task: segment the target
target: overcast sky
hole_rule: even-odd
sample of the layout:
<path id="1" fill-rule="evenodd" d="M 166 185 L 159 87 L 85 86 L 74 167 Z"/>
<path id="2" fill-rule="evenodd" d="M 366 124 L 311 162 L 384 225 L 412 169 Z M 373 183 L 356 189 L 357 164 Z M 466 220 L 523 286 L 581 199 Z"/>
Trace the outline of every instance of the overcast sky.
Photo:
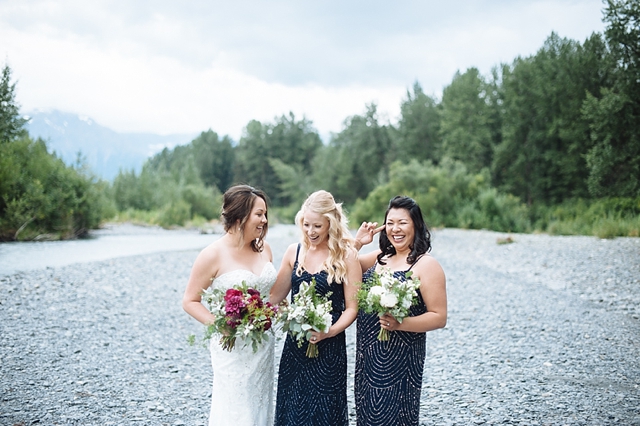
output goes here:
<path id="1" fill-rule="evenodd" d="M 39 109 L 56 109 L 88 116 L 101 124 L 120 132 L 193 133 L 209 129 L 237 140 L 250 119 L 272 122 L 274 117 L 293 111 L 298 117 L 307 116 L 322 135 L 340 131 L 345 117 L 364 113 L 366 103 L 376 102 L 384 119 L 395 122 L 407 90 L 418 80 L 426 93 L 439 97 L 456 72 L 475 66 L 485 75 L 497 64 L 535 53 L 553 31 L 564 37 L 583 42 L 591 33 L 603 31 L 601 0 L 565 0 L 545 1 L 503 0 L 395 1 L 357 0 L 194 1 L 140 0 L 133 1 L 79 0 L 57 1 L 33 0 L 0 0 L 0 53 L 12 69 L 18 100 L 24 112 Z"/>

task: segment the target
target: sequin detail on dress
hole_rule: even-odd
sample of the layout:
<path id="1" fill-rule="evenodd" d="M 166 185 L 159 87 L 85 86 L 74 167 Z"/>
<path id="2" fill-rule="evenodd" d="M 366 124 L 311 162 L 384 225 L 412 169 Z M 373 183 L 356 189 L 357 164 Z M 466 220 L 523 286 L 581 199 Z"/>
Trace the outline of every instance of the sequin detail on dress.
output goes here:
<path id="1" fill-rule="evenodd" d="M 360 311 L 357 318 L 356 362 L 355 375 L 355 400 L 358 426 L 417 426 L 419 422 L 419 412 L 423 370 L 426 353 L 426 333 L 418 333 L 398 331 L 390 332 L 390 341 L 378 341 L 377 336 L 380 328 L 378 315 L 374 314 L 366 314 Z M 427 311 L 425 304 L 419 291 L 417 291 L 419 302 L 411 307 L 409 316 L 421 315 Z M 394 271 L 394 278 L 405 280 L 405 271 Z M 363 274 L 363 280 L 367 280 L 375 269 L 375 265 Z"/>
<path id="2" fill-rule="evenodd" d="M 348 425 L 346 390 L 347 382 L 347 365 L 345 333 L 343 332 L 332 338 L 326 339 L 318 343 L 319 354 L 317 358 L 306 357 L 307 341 L 299 349 L 297 343 L 288 334 L 285 342 L 279 368 L 275 426 L 309 425 L 334 426 Z M 309 282 L 314 276 L 316 281 L 316 292 L 321 295 L 331 292 L 333 324 L 337 321 L 345 308 L 343 285 L 338 283 L 327 284 L 327 273 L 323 271 L 316 274 L 311 274 L 305 271 L 298 277 L 295 272 L 298 264 L 297 255 L 292 275 L 292 295 L 297 294 L 302 281 Z"/>

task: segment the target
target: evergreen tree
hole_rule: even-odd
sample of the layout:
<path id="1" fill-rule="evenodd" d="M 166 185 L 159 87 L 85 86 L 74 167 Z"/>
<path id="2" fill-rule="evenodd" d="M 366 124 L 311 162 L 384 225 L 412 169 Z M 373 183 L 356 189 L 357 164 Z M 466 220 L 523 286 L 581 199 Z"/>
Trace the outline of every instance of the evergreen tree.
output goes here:
<path id="1" fill-rule="evenodd" d="M 337 199 L 350 205 L 360 198 L 365 198 L 372 189 L 386 181 L 389 167 L 395 156 L 389 126 L 380 124 L 376 104 L 368 104 L 364 116 L 356 115 L 348 118 L 344 123 L 344 129 L 338 134 L 333 137 L 327 149 L 323 150 L 315 162 L 320 166 L 313 174 L 320 177 L 315 180 L 322 183 L 322 187 L 330 191 Z"/>
<path id="2" fill-rule="evenodd" d="M 604 21 L 607 25 L 605 34 L 611 55 L 612 84 L 605 86 L 599 91 L 592 91 L 583 105 L 582 112 L 590 127 L 591 148 L 586 157 L 589 169 L 588 186 L 590 193 L 595 196 L 619 196 L 636 197 L 640 196 L 640 3 L 636 0 L 607 0 L 604 15 Z"/>
<path id="3" fill-rule="evenodd" d="M 311 121 L 306 119 L 296 120 L 294 114 L 291 114 L 277 118 L 275 124 L 264 124 L 254 120 L 247 125 L 236 149 L 235 178 L 235 183 L 246 183 L 263 189 L 269 196 L 275 206 L 285 206 L 294 201 L 289 193 L 281 191 L 283 173 L 277 173 L 272 164 L 284 165 L 290 166 L 298 170 L 311 174 L 312 170 L 311 163 L 318 150 L 323 144 Z M 276 159 L 280 162 L 272 163 L 269 159 Z"/>
<path id="4" fill-rule="evenodd" d="M 493 173 L 496 182 L 501 189 L 517 196 L 530 204 L 535 202 L 552 203 L 560 202 L 567 198 L 588 195 L 586 184 L 587 166 L 584 158 L 590 147 L 587 123 L 580 114 L 580 108 L 588 93 L 597 91 L 603 83 L 603 69 L 598 66 L 604 47 L 599 36 L 594 35 L 582 46 L 577 42 L 552 34 L 535 56 L 524 58 L 517 58 L 511 67 L 504 67 L 503 79 L 504 114 L 502 118 L 502 139 L 494 152 Z"/>
<path id="5" fill-rule="evenodd" d="M 476 173 L 491 165 L 494 141 L 492 132 L 491 121 L 494 116 L 491 109 L 489 85 L 484 81 L 477 68 L 470 68 L 464 74 L 456 73 L 451 84 L 444 89 L 441 107 L 441 117 L 440 132 L 442 140 L 442 155 L 463 162 L 470 172 Z"/>
<path id="6" fill-rule="evenodd" d="M 397 160 L 407 163 L 411 160 L 423 161 L 428 160 L 437 164 L 441 157 L 441 139 L 439 135 L 440 119 L 437 101 L 424 93 L 420 85 L 417 81 L 413 87 L 413 93 L 407 91 L 406 99 L 401 103 L 401 115 L 396 134 Z"/>
<path id="7" fill-rule="evenodd" d="M 15 83 L 11 83 L 11 76 L 12 72 L 9 66 L 5 65 L 2 71 L 2 76 L 0 80 L 0 143 L 4 143 L 15 139 L 20 136 L 24 136 L 27 134 L 24 128 L 27 120 L 21 117 L 19 113 L 20 108 L 15 99 Z"/>
<path id="8" fill-rule="evenodd" d="M 195 163 L 200 173 L 200 177 L 203 183 L 207 186 L 216 186 L 220 192 L 224 192 L 233 184 L 233 175 L 235 158 L 235 154 L 231 140 L 227 135 L 220 139 L 218 135 L 210 129 L 206 132 L 202 132 L 197 138 L 192 141 L 193 151 Z"/>

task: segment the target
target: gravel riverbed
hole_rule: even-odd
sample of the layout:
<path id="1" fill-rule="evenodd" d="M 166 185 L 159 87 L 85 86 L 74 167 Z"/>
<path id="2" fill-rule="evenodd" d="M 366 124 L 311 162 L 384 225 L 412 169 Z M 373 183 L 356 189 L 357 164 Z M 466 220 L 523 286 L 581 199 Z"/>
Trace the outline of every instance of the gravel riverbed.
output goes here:
<path id="1" fill-rule="evenodd" d="M 421 425 L 640 425 L 640 238 L 602 240 L 591 237 L 569 237 L 511 234 L 512 244 L 496 244 L 506 233 L 445 229 L 434 231 L 433 252 L 446 271 L 449 303 L 449 320 L 446 328 L 428 333 L 421 413 Z M 181 310 L 181 298 L 197 249 L 125 257 L 33 271 L 0 277 L 0 425 L 206 425 L 210 399 L 211 372 L 207 349 L 187 345 L 186 336 L 201 333 L 202 327 Z M 287 245 L 297 240 L 298 233 L 292 226 L 273 226 L 268 237 L 278 264 Z M 353 386 L 354 325 L 348 331 L 350 365 L 349 410 L 354 425 Z"/>

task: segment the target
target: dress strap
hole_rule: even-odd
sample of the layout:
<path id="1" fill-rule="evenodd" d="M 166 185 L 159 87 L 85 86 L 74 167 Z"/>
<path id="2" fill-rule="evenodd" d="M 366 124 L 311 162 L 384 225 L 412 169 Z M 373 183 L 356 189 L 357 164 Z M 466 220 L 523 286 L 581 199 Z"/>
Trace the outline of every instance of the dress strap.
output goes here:
<path id="1" fill-rule="evenodd" d="M 298 243 L 297 248 L 295 261 L 296 265 L 298 263 L 298 259 L 300 251 L 301 245 L 302 244 Z"/>
<path id="2" fill-rule="evenodd" d="M 407 271 L 407 272 L 411 270 L 416 263 L 425 255 L 423 254 L 421 255 L 412 263 L 410 267 Z"/>

